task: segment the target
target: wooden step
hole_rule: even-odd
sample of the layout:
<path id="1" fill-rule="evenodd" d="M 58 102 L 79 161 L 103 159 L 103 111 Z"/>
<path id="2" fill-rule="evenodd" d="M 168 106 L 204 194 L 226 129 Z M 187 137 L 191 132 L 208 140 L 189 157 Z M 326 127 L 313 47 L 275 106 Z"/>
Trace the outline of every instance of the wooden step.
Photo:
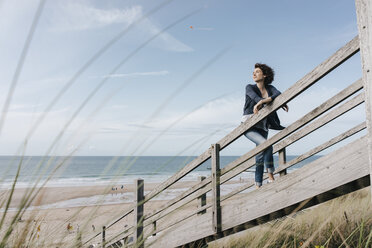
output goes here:
<path id="1" fill-rule="evenodd" d="M 367 140 L 365 136 L 327 155 L 322 157 L 291 173 L 285 176 L 280 178 L 271 184 L 265 185 L 259 189 L 245 194 L 239 194 L 237 197 L 221 202 L 222 232 L 215 234 L 213 230 L 211 209 L 208 209 L 206 214 L 200 215 L 196 215 L 187 219 L 147 240 L 145 244 L 146 247 L 175 247 L 193 243 L 204 243 L 257 225 L 289 214 L 294 211 L 309 207 L 334 198 L 351 192 L 369 185 L 369 167 L 367 153 Z"/>

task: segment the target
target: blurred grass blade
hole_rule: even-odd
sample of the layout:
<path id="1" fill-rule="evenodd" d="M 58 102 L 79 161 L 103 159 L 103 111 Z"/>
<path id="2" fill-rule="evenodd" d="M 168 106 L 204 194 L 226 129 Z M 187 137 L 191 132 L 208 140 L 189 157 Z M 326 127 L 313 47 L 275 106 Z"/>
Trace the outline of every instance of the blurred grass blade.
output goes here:
<path id="1" fill-rule="evenodd" d="M 0 136 L 2 131 L 2 130 L 7 114 L 12 98 L 22 70 L 23 68 L 24 63 L 29 50 L 29 47 L 33 38 L 36 28 L 42 12 L 43 8 L 45 4 L 46 0 L 40 0 L 37 10 L 33 19 L 32 24 L 25 42 L 24 46 L 22 50 L 21 55 L 16 68 L 6 99 L 3 107 L 1 119 L 0 117 Z"/>

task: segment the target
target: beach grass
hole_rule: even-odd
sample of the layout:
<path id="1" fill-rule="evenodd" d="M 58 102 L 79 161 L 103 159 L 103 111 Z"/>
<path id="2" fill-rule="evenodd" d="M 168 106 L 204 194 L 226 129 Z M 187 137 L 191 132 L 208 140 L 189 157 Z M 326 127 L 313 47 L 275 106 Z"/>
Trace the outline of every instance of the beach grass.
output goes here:
<path id="1" fill-rule="evenodd" d="M 282 248 L 316 247 L 332 248 L 335 247 L 366 248 L 372 246 L 372 220 L 371 197 L 371 189 L 368 187 L 349 194 L 291 215 L 245 231 L 235 235 L 210 243 L 208 247 L 215 248 L 227 247 L 241 248 L 246 247 L 269 248 L 284 247 Z"/>
<path id="2" fill-rule="evenodd" d="M 333 247 L 337 246 L 352 247 L 368 247 L 372 245 L 371 230 L 371 196 L 368 188 L 305 211 L 247 231 L 246 235 L 239 239 L 229 238 L 226 245 L 220 241 L 212 243 L 209 247 L 317 247 Z M 0 208 L 5 208 L 0 217 L 0 248 L 5 247 L 80 247 L 82 243 L 82 237 L 90 227 L 91 221 L 98 219 L 99 211 L 106 215 L 111 212 L 100 206 L 75 208 L 71 213 L 65 213 L 61 219 L 48 224 L 48 216 L 42 211 L 27 210 L 33 202 L 41 201 L 45 185 L 66 162 L 65 160 L 58 165 L 40 188 L 36 186 L 55 158 L 53 156 L 47 161 L 53 150 L 61 140 L 71 124 L 95 95 L 105 84 L 108 78 L 104 78 L 86 97 L 60 131 L 46 152 L 44 158 L 35 171 L 35 184 L 26 190 L 15 211 L 9 211 L 11 204 L 14 200 L 14 195 L 23 160 L 18 164 L 18 170 L 11 189 L 0 196 Z M 90 58 L 71 78 L 49 104 L 30 129 L 25 138 L 25 144 L 34 134 L 50 111 L 65 93 L 77 80 L 84 71 L 119 39 L 125 35 L 129 30 L 148 16 L 162 8 L 172 1 L 167 0 L 122 31 Z M 46 0 L 40 0 L 39 7 L 34 19 L 32 27 L 25 45 L 7 96 L 0 120 L 0 134 L 12 99 L 34 32 L 44 4 Z M 219 59 L 229 49 L 224 49 L 202 66 L 188 78 L 159 106 L 145 123 L 151 122 L 171 101 L 180 92 L 211 65 Z M 114 67 L 110 74 L 113 74 L 150 42 L 167 30 L 197 12 L 195 11 L 172 23 L 143 43 Z M 183 119 L 186 115 L 170 125 L 145 147 L 141 149 L 142 144 L 132 152 L 141 154 L 159 138 L 174 125 Z M 79 217 L 80 229 L 71 231 L 65 230 L 67 225 Z M 117 173 L 118 176 L 123 175 L 128 167 L 132 166 L 136 159 L 121 165 Z M 89 117 L 85 123 L 89 122 L 98 111 L 106 103 L 106 99 Z M 109 194 L 110 184 L 105 189 L 100 191 L 101 195 Z M 52 210 L 55 218 L 64 210 Z M 134 140 L 144 130 L 140 130 L 132 135 Z M 118 160 L 114 159 L 107 167 L 107 171 Z M 130 141 L 121 150 L 131 147 Z M 106 222 L 111 222 L 113 216 L 108 216 Z M 66 157 L 74 156 L 75 150 Z M 107 100 L 115 93 L 108 94 Z M 78 147 L 82 146 L 84 141 Z"/>

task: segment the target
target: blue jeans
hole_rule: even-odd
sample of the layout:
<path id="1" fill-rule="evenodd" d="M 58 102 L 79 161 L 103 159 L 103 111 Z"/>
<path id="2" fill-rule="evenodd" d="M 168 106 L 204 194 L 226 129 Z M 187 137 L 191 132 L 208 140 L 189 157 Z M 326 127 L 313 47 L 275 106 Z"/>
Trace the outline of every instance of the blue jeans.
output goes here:
<path id="1" fill-rule="evenodd" d="M 262 152 L 256 155 L 255 160 L 256 158 L 256 162 L 255 179 L 256 185 L 261 186 L 262 184 L 263 179 L 264 165 L 266 166 L 268 173 L 273 173 L 275 169 L 274 167 L 273 156 L 273 150 L 272 146 L 270 146 Z M 251 129 L 244 133 L 244 134 L 247 138 L 256 144 L 257 147 L 259 145 L 266 141 L 269 133 L 263 130 L 253 129 Z"/>

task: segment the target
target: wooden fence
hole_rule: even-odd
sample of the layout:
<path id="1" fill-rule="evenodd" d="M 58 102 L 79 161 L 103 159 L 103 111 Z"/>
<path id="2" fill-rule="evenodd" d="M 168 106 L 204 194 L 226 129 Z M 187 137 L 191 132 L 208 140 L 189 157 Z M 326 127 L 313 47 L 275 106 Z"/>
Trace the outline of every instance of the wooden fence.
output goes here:
<path id="1" fill-rule="evenodd" d="M 104 247 L 119 247 L 123 246 L 148 247 L 202 246 L 211 241 L 286 215 L 370 185 L 370 175 L 372 170 L 371 125 L 371 110 L 372 83 L 371 70 L 372 57 L 371 49 L 372 15 L 370 3 L 366 0 L 356 0 L 359 35 L 353 39 L 284 92 L 271 103 L 238 127 L 145 196 L 143 180 L 136 180 L 135 203 L 118 218 L 84 243 L 85 247 L 92 243 L 99 243 Z M 358 52 L 362 48 L 361 52 L 363 77 L 350 85 L 258 146 L 224 167 L 220 169 L 220 152 L 240 137 L 251 127 L 285 104 L 291 101 Z M 287 162 L 286 149 L 291 145 L 365 102 L 366 120 L 335 137 Z M 274 174 L 281 175 L 275 182 L 255 190 L 250 190 L 255 186 L 252 182 L 239 185 L 227 194 L 221 195 L 221 186 L 240 175 L 255 164 L 255 155 L 273 145 L 273 152 L 279 154 L 279 165 Z M 153 199 L 208 160 L 211 160 L 211 176 L 201 177 L 199 182 L 152 212 L 143 212 Z M 341 147 L 290 173 L 287 169 L 324 150 L 364 130 L 366 134 Z M 123 226 L 121 232 L 110 232 L 110 228 L 119 223 Z M 197 205 L 193 211 L 179 211 L 190 204 Z M 131 216 L 134 221 L 130 225 L 125 220 Z M 125 228 L 123 222 L 128 224 Z"/>

